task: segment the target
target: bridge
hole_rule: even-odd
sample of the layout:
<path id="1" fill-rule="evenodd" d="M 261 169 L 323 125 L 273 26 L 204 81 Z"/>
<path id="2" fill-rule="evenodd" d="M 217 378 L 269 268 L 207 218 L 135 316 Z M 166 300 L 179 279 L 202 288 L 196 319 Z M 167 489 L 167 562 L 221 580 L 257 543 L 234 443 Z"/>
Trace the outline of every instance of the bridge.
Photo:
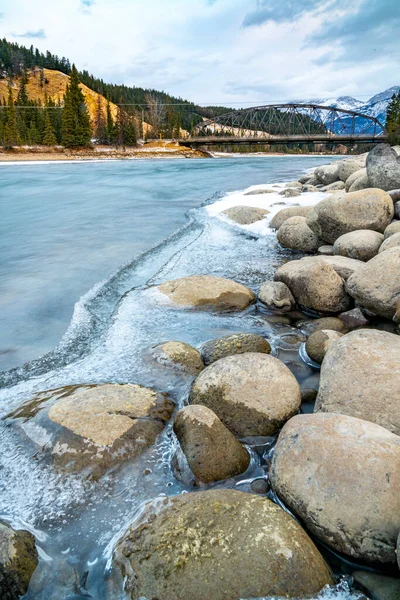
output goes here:
<path id="1" fill-rule="evenodd" d="M 265 144 L 269 145 L 299 143 L 328 143 L 332 144 L 347 143 L 377 143 L 387 141 L 388 135 L 384 126 L 376 117 L 349 110 L 314 104 L 303 104 L 291 103 L 260 106 L 232 111 L 204 121 L 196 126 L 191 135 L 180 143 L 194 147 L 207 145 L 246 144 Z"/>

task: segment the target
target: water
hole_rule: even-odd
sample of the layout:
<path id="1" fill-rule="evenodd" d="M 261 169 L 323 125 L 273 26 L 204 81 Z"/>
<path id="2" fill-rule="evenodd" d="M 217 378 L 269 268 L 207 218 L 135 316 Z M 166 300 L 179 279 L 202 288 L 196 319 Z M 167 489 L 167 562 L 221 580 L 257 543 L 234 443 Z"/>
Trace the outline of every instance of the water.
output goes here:
<path id="1" fill-rule="evenodd" d="M 237 331 L 256 332 L 268 338 L 275 354 L 287 364 L 303 387 L 316 387 L 319 373 L 298 358 L 302 337 L 286 317 L 276 319 L 259 306 L 252 306 L 239 315 L 177 310 L 162 304 L 149 286 L 173 278 L 194 274 L 213 274 L 232 278 L 256 290 L 263 280 L 271 278 L 276 267 L 290 256 L 277 247 L 275 236 L 260 235 L 250 227 L 238 228 L 200 204 L 213 195 L 254 185 L 293 179 L 306 169 L 325 162 L 326 158 L 281 157 L 247 158 L 230 159 L 0 166 L 2 198 L 2 258 L 0 281 L 7 293 L 0 293 L 2 329 L 5 333 L 3 347 L 16 349 L 7 359 L 12 366 L 49 350 L 45 355 L 4 373 L 0 380 L 0 417 L 5 417 L 44 390 L 72 384 L 111 382 L 137 383 L 169 392 L 179 407 L 184 404 L 192 379 L 150 360 L 152 345 L 175 338 L 197 346 L 206 340 Z M 38 413 L 28 419 L 5 418 L 0 424 L 0 515 L 18 526 L 30 529 L 36 534 L 41 559 L 27 596 L 28 600 L 61 600 L 69 598 L 123 599 L 122 593 L 110 592 L 107 564 L 115 539 L 140 510 L 144 502 L 161 494 L 173 495 L 193 489 L 191 482 L 177 481 L 171 469 L 171 456 L 177 444 L 170 426 L 166 427 L 154 446 L 133 461 L 126 462 L 116 473 L 109 473 L 97 481 L 56 471 L 46 450 L 55 428 L 48 419 L 49 402 L 42 404 Z M 264 453 L 259 440 L 249 448 L 253 460 L 247 472 L 229 482 L 214 484 L 249 490 L 249 481 L 266 473 Z M 342 599 L 353 597 L 342 586 L 325 597 Z M 346 572 L 341 562 L 335 570 Z"/>

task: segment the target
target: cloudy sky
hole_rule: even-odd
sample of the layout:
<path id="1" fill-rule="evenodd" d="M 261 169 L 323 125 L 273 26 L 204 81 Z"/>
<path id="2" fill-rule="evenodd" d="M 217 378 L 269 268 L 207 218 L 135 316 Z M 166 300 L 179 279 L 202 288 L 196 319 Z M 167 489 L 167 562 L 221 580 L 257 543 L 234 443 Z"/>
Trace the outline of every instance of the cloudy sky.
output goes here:
<path id="1" fill-rule="evenodd" d="M 69 58 L 81 69 L 86 69 L 107 81 L 158 89 L 201 103 L 247 104 L 351 95 L 363 100 L 393 85 L 400 85 L 400 0 L 55 0 L 0 0 L 0 36 Z"/>

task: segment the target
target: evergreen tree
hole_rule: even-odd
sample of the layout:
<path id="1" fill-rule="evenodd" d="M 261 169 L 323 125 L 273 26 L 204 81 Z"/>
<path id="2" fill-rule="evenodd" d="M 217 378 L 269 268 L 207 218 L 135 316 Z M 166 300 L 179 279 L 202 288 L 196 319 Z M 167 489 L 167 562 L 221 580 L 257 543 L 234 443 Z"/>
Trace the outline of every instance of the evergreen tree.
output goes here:
<path id="1" fill-rule="evenodd" d="M 42 142 L 45 145 L 50 146 L 54 146 L 57 144 L 57 140 L 51 120 L 50 115 L 50 109 L 48 109 L 44 112 L 46 112 L 45 117 L 45 125 L 44 134 Z"/>
<path id="2" fill-rule="evenodd" d="M 64 106 L 62 122 L 62 141 L 64 146 L 69 147 L 74 147 L 85 146 L 90 142 L 91 136 L 91 129 L 89 116 L 82 91 L 79 86 L 79 76 L 74 64 L 71 73 L 69 85 L 68 84 L 64 98 Z"/>
<path id="3" fill-rule="evenodd" d="M 386 118 L 386 128 L 389 134 L 389 139 L 390 143 L 394 145 L 400 143 L 400 91 L 396 96 L 394 93 L 388 105 L 387 109 Z"/>
<path id="4" fill-rule="evenodd" d="M 6 113 L 6 120 L 4 128 L 3 143 L 6 148 L 10 148 L 15 145 L 19 144 L 17 122 L 16 109 L 12 94 L 11 87 L 9 87 L 8 99 Z"/>
<path id="5" fill-rule="evenodd" d="M 95 126 L 94 132 L 96 140 L 98 144 L 103 144 L 107 142 L 107 137 L 106 124 L 103 110 L 101 102 L 101 96 L 98 94 L 97 99 L 94 127 Z"/>
<path id="6" fill-rule="evenodd" d="M 114 142 L 114 122 L 112 116 L 110 104 L 109 100 L 107 100 L 106 115 L 106 135 L 107 143 L 110 144 Z"/>

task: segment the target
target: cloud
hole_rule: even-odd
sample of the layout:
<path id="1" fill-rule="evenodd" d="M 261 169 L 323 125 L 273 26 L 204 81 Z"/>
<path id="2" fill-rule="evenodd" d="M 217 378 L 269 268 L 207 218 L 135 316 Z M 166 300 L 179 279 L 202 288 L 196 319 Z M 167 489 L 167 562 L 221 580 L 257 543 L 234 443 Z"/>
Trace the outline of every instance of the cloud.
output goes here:
<path id="1" fill-rule="evenodd" d="M 20 38 L 31 38 L 42 39 L 46 39 L 46 35 L 44 30 L 43 28 L 35 31 L 31 31 L 29 30 L 23 33 L 18 34 L 14 33 L 13 32 L 13 37 Z"/>
<path id="2" fill-rule="evenodd" d="M 95 4 L 95 0 L 81 0 L 81 4 L 85 7 L 88 8 Z"/>
<path id="3" fill-rule="evenodd" d="M 243 20 L 243 26 L 247 27 L 260 25 L 267 22 L 273 22 L 277 23 L 292 22 L 308 12 L 315 10 L 327 3 L 327 0 L 258 0 L 256 9 L 248 13 Z"/>

